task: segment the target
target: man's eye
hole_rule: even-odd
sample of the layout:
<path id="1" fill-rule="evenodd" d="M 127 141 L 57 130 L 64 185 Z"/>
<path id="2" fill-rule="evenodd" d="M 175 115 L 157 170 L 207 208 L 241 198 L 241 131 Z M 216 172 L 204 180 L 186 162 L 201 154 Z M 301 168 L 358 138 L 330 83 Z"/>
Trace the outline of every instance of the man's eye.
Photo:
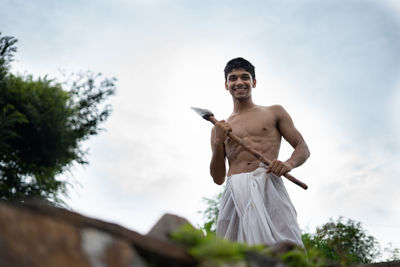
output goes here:
<path id="1" fill-rule="evenodd" d="M 242 79 L 245 80 L 249 80 L 250 78 L 250 77 L 246 75 L 247 76 L 242 76 Z"/>
<path id="2" fill-rule="evenodd" d="M 236 79 L 237 78 L 232 76 L 230 77 L 229 78 L 230 81 L 235 81 Z"/>

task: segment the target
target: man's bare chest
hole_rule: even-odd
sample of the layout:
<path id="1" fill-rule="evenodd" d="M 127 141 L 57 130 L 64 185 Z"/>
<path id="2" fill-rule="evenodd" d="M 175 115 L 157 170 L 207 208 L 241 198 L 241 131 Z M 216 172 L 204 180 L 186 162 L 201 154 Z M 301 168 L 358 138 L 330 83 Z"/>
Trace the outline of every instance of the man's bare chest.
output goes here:
<path id="1" fill-rule="evenodd" d="M 271 138 L 276 137 L 280 138 L 280 134 L 277 125 L 276 120 L 271 116 L 266 115 L 262 116 L 258 116 L 250 114 L 247 116 L 239 116 L 229 119 L 228 122 L 232 129 L 233 133 L 242 138 L 258 139 L 259 138 Z"/>

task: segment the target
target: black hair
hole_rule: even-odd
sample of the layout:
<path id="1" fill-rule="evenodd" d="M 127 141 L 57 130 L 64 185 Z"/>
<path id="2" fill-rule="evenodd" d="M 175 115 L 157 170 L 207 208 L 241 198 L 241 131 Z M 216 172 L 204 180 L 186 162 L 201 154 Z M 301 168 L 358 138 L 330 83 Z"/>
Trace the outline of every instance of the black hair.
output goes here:
<path id="1" fill-rule="evenodd" d="M 227 79 L 227 77 L 230 72 L 234 69 L 238 69 L 241 68 L 250 73 L 254 81 L 255 79 L 255 69 L 254 65 L 247 60 L 241 57 L 236 57 L 238 58 L 231 59 L 226 65 L 224 70 L 225 78 L 225 82 Z"/>

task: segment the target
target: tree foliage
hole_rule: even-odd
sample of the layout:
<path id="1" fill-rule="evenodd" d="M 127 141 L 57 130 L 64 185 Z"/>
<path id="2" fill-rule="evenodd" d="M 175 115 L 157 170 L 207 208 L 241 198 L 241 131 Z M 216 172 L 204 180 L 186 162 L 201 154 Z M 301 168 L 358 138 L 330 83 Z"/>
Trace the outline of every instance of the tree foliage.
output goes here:
<path id="1" fill-rule="evenodd" d="M 81 164 L 88 164 L 85 158 L 86 152 L 81 148 L 82 141 L 87 140 L 90 136 L 98 134 L 100 129 L 99 125 L 109 117 L 111 110 L 110 105 L 101 105 L 107 98 L 115 92 L 115 78 L 100 80 L 101 75 L 89 72 L 73 74 L 63 83 L 56 82 L 46 77 L 35 79 L 31 75 L 22 76 L 12 74 L 9 69 L 16 49 L 15 44 L 17 40 L 12 37 L 0 36 L 0 194 L 0 198 L 7 200 L 29 198 L 35 198 L 46 199 L 56 203 L 61 203 L 59 194 L 66 194 L 66 181 L 58 180 L 57 176 L 70 168 L 74 162 Z"/>
<path id="2" fill-rule="evenodd" d="M 190 254 L 202 265 L 211 266 L 221 266 L 225 263 L 234 263 L 236 262 L 247 263 L 247 266 L 260 265 L 251 260 L 255 258 L 264 258 L 263 263 L 270 262 L 271 264 L 277 260 L 285 263 L 285 266 L 294 267 L 318 267 L 327 266 L 325 259 L 320 256 L 322 255 L 312 250 L 307 254 L 303 248 L 297 247 L 288 252 L 283 251 L 279 252 L 262 245 L 249 245 L 244 243 L 232 242 L 217 236 L 212 232 L 205 234 L 204 231 L 195 228 L 189 224 L 181 226 L 178 230 L 171 233 L 172 240 L 176 241 L 185 247 Z M 279 263 L 273 266 L 280 266 Z M 243 266 L 239 264 L 237 266 Z"/>
<path id="3" fill-rule="evenodd" d="M 207 206 L 205 210 L 203 211 L 198 211 L 203 214 L 204 219 L 206 220 L 201 228 L 203 229 L 203 230 L 206 234 L 215 233 L 216 229 L 216 227 L 219 211 L 219 204 L 221 200 L 223 192 L 224 192 L 225 188 L 225 186 L 223 186 L 222 190 L 216 195 L 212 198 L 208 198 L 204 197 L 203 201 Z"/>
<path id="4" fill-rule="evenodd" d="M 378 241 L 372 236 L 367 234 L 365 230 L 362 227 L 361 223 L 348 219 L 346 222 L 341 216 L 336 222 L 331 219 L 331 220 L 320 227 L 317 227 L 315 234 L 303 234 L 303 241 L 306 247 L 307 248 L 316 248 L 324 254 L 328 259 L 345 264 L 368 263 L 372 262 L 376 257 L 380 255 L 380 247 Z"/>

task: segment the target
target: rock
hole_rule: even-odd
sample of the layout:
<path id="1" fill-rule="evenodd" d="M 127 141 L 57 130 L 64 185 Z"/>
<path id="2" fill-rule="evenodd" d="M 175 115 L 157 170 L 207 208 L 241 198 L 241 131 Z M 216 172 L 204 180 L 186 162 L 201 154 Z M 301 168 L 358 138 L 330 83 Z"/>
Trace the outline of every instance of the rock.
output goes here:
<path id="1" fill-rule="evenodd" d="M 245 261 L 231 262 L 226 262 L 220 263 L 222 262 L 218 262 L 206 260 L 199 264 L 199 267 L 249 267 L 249 266 Z"/>
<path id="2" fill-rule="evenodd" d="M 247 263 L 243 261 L 238 261 L 240 262 L 224 263 L 223 263 L 217 267 L 248 267 Z"/>
<path id="3" fill-rule="evenodd" d="M 80 248 L 81 239 L 79 230 L 66 223 L 55 221 L 50 218 L 35 215 L 29 212 L 24 212 L 11 206 L 2 204 L 0 207 L 0 266 L 90 266 L 90 262 L 84 253 Z"/>
<path id="4" fill-rule="evenodd" d="M 288 242 L 283 242 L 277 243 L 269 247 L 270 253 L 271 251 L 272 256 L 277 257 L 278 257 L 296 248 L 298 246 L 294 243 L 290 242 L 286 241 Z"/>
<path id="5" fill-rule="evenodd" d="M 127 266 L 144 267 L 146 266 L 143 259 L 138 255 L 134 248 L 130 245 L 128 241 L 118 237 L 114 238 L 111 234 L 91 228 L 86 228 L 81 230 L 81 247 L 92 266 Z"/>
<path id="6" fill-rule="evenodd" d="M 164 214 L 148 233 L 147 236 L 150 237 L 167 242 L 170 241 L 169 235 L 174 231 L 179 229 L 182 225 L 189 224 L 190 224 L 189 221 L 182 217 L 176 216 L 178 215 L 168 214 Z"/>
<path id="7" fill-rule="evenodd" d="M 118 225 L 87 217 L 71 211 L 39 203 L 26 203 L 22 204 L 0 201 L 0 266 L 78 266 L 92 266 L 97 267 L 110 266 L 121 267 L 126 266 L 143 267 L 149 263 L 155 266 L 195 266 L 196 262 L 182 247 L 138 234 Z"/>
<path id="8" fill-rule="evenodd" d="M 246 256 L 248 264 L 249 267 L 288 267 L 280 261 L 276 259 L 262 255 L 259 254 L 254 252 L 248 252 Z"/>

